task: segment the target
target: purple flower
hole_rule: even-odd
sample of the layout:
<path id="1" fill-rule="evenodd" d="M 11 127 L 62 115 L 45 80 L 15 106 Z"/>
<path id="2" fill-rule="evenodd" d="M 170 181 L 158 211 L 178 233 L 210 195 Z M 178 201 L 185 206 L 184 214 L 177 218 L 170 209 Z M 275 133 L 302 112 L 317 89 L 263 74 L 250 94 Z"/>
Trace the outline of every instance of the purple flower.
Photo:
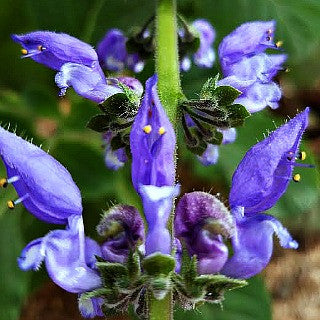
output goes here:
<path id="1" fill-rule="evenodd" d="M 120 88 L 114 85 L 108 85 L 105 78 L 99 71 L 99 69 L 93 68 L 88 67 L 84 65 L 73 63 L 66 63 L 61 67 L 60 71 L 56 74 L 55 79 L 56 84 L 60 89 L 60 96 L 64 96 L 68 87 L 72 87 L 79 95 L 83 97 L 91 100 L 99 104 L 104 102 L 106 99 L 115 94 L 124 92 Z"/>
<path id="2" fill-rule="evenodd" d="M 0 127 L 0 154 L 7 171 L 7 178 L 3 184 L 5 187 L 8 183 L 12 183 L 17 192 L 19 199 L 8 202 L 8 206 L 12 208 L 17 204 L 22 202 L 28 211 L 38 218 L 49 223 L 66 224 L 69 217 L 75 215 L 80 216 L 82 212 L 81 195 L 69 172 L 57 161 L 47 153 L 38 147 L 26 141 L 12 133 Z"/>
<path id="3" fill-rule="evenodd" d="M 245 208 L 245 213 L 252 213 L 261 212 L 270 208 L 275 204 L 285 191 L 292 177 L 292 173 L 295 166 L 300 165 L 295 162 L 302 135 L 308 124 L 308 119 L 309 107 L 294 118 L 273 132 L 265 139 L 253 146 L 246 154 L 238 166 L 233 176 L 230 194 L 230 203 L 232 207 L 240 206 Z"/>
<path id="4" fill-rule="evenodd" d="M 128 161 L 128 156 L 127 158 L 125 147 L 121 148 L 114 150 L 113 150 L 111 145 L 111 141 L 114 136 L 113 131 L 109 131 L 104 134 L 103 133 L 103 138 L 105 145 L 105 164 L 108 169 L 113 170 L 118 170 L 123 167 L 126 162 Z"/>
<path id="5" fill-rule="evenodd" d="M 144 61 L 140 58 L 138 54 L 130 54 L 127 52 L 126 45 L 127 39 L 121 30 L 117 29 L 110 29 L 106 34 L 102 40 L 99 43 L 97 47 L 97 51 L 101 67 L 111 71 L 118 72 L 122 71 L 126 67 L 127 67 L 137 73 L 142 71 L 144 67 Z"/>
<path id="6" fill-rule="evenodd" d="M 109 262 L 113 262 L 124 263 L 129 255 L 129 251 L 134 249 L 139 243 L 144 241 L 144 226 L 143 221 L 137 209 L 134 207 L 126 205 L 116 205 L 104 214 L 97 228 L 97 231 L 99 235 L 105 238 L 105 240 L 101 247 L 102 253 L 102 257 Z"/>
<path id="7" fill-rule="evenodd" d="M 132 181 L 135 188 L 139 193 L 140 185 L 167 186 L 173 186 L 175 179 L 174 156 L 175 144 L 176 140 L 174 130 L 161 104 L 157 91 L 157 76 L 155 75 L 147 81 L 145 93 L 140 107 L 133 123 L 130 135 L 130 145 L 132 156 Z"/>
<path id="8" fill-rule="evenodd" d="M 239 62 L 227 65 L 223 70 L 223 73 L 225 77 L 236 75 L 236 77 L 242 80 L 259 80 L 263 83 L 267 83 L 271 81 L 274 76 L 276 75 L 279 70 L 283 70 L 282 64 L 287 60 L 287 54 L 278 54 L 270 55 L 263 53 L 262 53 L 249 57 L 245 57 L 239 61 Z"/>
<path id="9" fill-rule="evenodd" d="M 268 48 L 277 48 L 273 41 L 273 36 L 275 28 L 275 21 L 255 21 L 253 22 L 248 22 L 241 25 L 223 39 L 219 46 L 218 50 L 221 64 L 224 70 L 226 64 L 227 65 L 236 62 L 245 56 L 249 56 L 263 52 Z"/>
<path id="10" fill-rule="evenodd" d="M 298 149 L 302 135 L 308 124 L 308 118 L 309 108 L 306 108 L 303 112 L 273 132 L 268 137 L 251 148 L 246 154 L 233 175 L 229 200 L 232 212 L 236 221 L 236 233 L 232 239 L 234 254 L 227 262 L 223 269 L 222 273 L 232 277 L 247 278 L 259 273 L 268 263 L 272 255 L 273 241 L 273 232 L 279 237 L 281 246 L 285 248 L 297 248 L 298 244 L 276 218 L 261 213 L 274 205 L 285 191 L 292 177 L 294 166 L 308 166 L 295 162 L 299 156 Z M 293 180 L 298 181 L 300 176 L 298 175 Z"/>
<path id="11" fill-rule="evenodd" d="M 23 57 L 30 57 L 35 61 L 55 70 L 59 70 L 66 63 L 71 63 L 80 64 L 92 68 L 99 68 L 98 57 L 94 49 L 89 45 L 67 34 L 47 31 L 36 31 L 22 35 L 12 35 L 12 39 L 16 42 L 20 43 L 24 49 L 22 49 Z"/>
<path id="12" fill-rule="evenodd" d="M 279 70 L 283 70 L 282 64 L 286 61 L 287 57 L 285 54 L 270 55 L 263 52 L 268 48 L 278 48 L 273 42 L 273 34 L 275 26 L 275 21 L 266 22 L 258 21 L 243 24 L 230 34 L 224 38 L 219 47 L 219 54 L 222 70 L 225 78 L 219 81 L 219 85 L 231 85 L 243 93 L 235 100 L 235 103 L 242 104 L 251 112 L 256 112 L 261 110 L 268 106 L 274 109 L 278 107 L 278 103 L 281 98 L 282 93 L 280 88 L 276 83 L 272 82 L 273 77 L 277 74 Z"/>
<path id="13" fill-rule="evenodd" d="M 97 272 L 93 269 L 95 262 L 95 255 L 101 255 L 101 251 L 99 246 L 95 241 L 85 237 L 83 223 L 81 215 L 73 215 L 68 218 L 68 225 L 66 230 L 56 230 L 52 231 L 42 238 L 39 238 L 29 243 L 23 250 L 18 260 L 19 267 L 23 270 L 38 270 L 42 262 L 44 261 L 49 275 L 55 283 L 67 291 L 75 293 L 79 293 L 95 289 L 102 285 L 100 277 Z"/>
<path id="14" fill-rule="evenodd" d="M 236 231 L 231 240 L 234 254 L 226 263 L 221 271 L 221 273 L 233 278 L 249 278 L 261 272 L 267 265 L 271 259 L 273 248 L 273 234 L 275 233 L 280 241 L 280 245 L 285 248 L 292 249 L 298 249 L 298 243 L 293 239 L 289 233 L 276 218 L 265 214 L 248 214 L 244 215 L 243 211 L 244 207 L 236 207 L 231 209 L 236 221 Z"/>
<path id="15" fill-rule="evenodd" d="M 171 250 L 171 236 L 166 226 L 172 209 L 173 200 L 179 193 L 180 187 L 179 185 L 173 186 L 164 186 L 160 187 L 152 185 L 142 185 L 139 190 L 142 200 L 145 217 L 148 225 L 148 230 L 145 245 L 146 256 L 155 252 L 160 252 L 164 254 L 170 254 Z"/>
<path id="16" fill-rule="evenodd" d="M 219 156 L 219 147 L 218 145 L 208 144 L 206 149 L 201 156 L 197 156 L 198 160 L 205 166 L 209 166 L 217 163 Z M 228 128 L 226 129 L 216 129 L 223 134 L 223 137 L 222 144 L 229 144 L 234 142 L 236 138 L 236 129 L 234 128 Z"/>
<path id="17" fill-rule="evenodd" d="M 217 163 L 218 162 L 219 154 L 219 147 L 218 145 L 208 144 L 206 149 L 201 156 L 197 156 L 198 160 L 200 161 L 202 165 L 207 166 L 209 166 Z"/>
<path id="18" fill-rule="evenodd" d="M 228 258 L 228 249 L 223 241 L 223 237 L 229 237 L 233 234 L 234 226 L 231 215 L 222 202 L 210 194 L 203 192 L 192 192 L 184 195 L 177 204 L 175 219 L 174 223 L 176 236 L 184 241 L 189 254 L 192 256 L 197 254 L 198 264 L 198 269 L 199 273 L 204 274 L 216 273 L 221 270 Z"/>
<path id="19" fill-rule="evenodd" d="M 215 39 L 216 34 L 214 29 L 208 21 L 204 19 L 198 19 L 193 22 L 191 26 L 195 31 L 199 37 L 200 43 L 199 49 L 195 53 L 193 56 L 193 60 L 195 64 L 199 67 L 204 68 L 211 68 L 215 61 L 215 53 L 213 49 L 213 43 Z M 186 55 L 182 57 L 180 64 L 181 70 L 185 71 L 185 72 L 189 70 L 191 66 L 190 56 Z M 182 29 L 178 31 L 182 39 L 186 36 L 186 31 Z"/>
<path id="20" fill-rule="evenodd" d="M 193 22 L 192 25 L 196 30 L 199 34 L 200 38 L 200 47 L 196 53 L 195 53 L 193 58 L 196 65 L 203 68 L 211 68 L 215 60 L 215 54 L 212 46 L 215 39 L 215 31 L 211 24 L 207 21 L 203 19 L 198 19 Z"/>

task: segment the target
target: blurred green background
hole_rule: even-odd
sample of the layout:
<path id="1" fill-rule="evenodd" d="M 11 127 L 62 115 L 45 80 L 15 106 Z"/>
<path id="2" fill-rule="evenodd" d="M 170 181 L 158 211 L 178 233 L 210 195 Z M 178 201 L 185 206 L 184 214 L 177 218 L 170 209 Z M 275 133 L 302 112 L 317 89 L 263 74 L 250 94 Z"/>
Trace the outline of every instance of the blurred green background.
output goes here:
<path id="1" fill-rule="evenodd" d="M 55 72 L 28 59 L 20 59 L 20 47 L 10 39 L 10 34 L 29 32 L 35 30 L 48 30 L 68 33 L 95 46 L 109 28 L 117 27 L 127 31 L 133 26 L 141 24 L 153 14 L 154 2 L 149 0 L 122 1 L 82 0 L 0 0 L 0 120 L 2 124 L 17 128 L 17 134 L 33 139 L 34 143 L 40 144 L 68 168 L 82 193 L 86 231 L 90 236 L 95 237 L 95 228 L 102 210 L 117 202 L 139 205 L 138 199 L 131 186 L 129 166 L 117 172 L 109 171 L 104 167 L 102 142 L 100 135 L 85 128 L 86 122 L 99 111 L 94 104 L 78 97 L 70 89 L 65 99 L 57 98 L 58 90 L 54 83 Z M 320 0 L 178 0 L 179 12 L 190 21 L 199 17 L 208 19 L 217 30 L 216 48 L 222 38 L 244 21 L 276 19 L 277 23 L 276 38 L 284 41 L 283 50 L 289 54 L 288 66 L 291 72 L 278 75 L 283 88 L 284 98 L 280 108 L 276 112 L 264 111 L 252 116 L 238 132 L 238 138 L 235 144 L 221 147 L 221 156 L 218 164 L 209 168 L 202 167 L 180 143 L 178 175 L 184 191 L 203 190 L 221 194 L 222 199 L 227 199 L 233 171 L 248 148 L 262 138 L 264 133 L 274 128 L 274 123 L 281 124 L 287 115 L 292 116 L 307 105 L 312 107 L 311 125 L 304 140 L 303 149 L 308 151 L 308 163 L 319 165 L 320 154 Z M 68 296 L 61 302 L 62 293 L 47 289 L 48 277 L 43 269 L 36 273 L 24 273 L 17 268 L 16 259 L 23 247 L 32 239 L 43 236 L 52 227 L 37 220 L 21 207 L 12 212 L 7 210 L 6 201 L 16 196 L 12 187 L 1 191 L 0 206 L 0 319 L 79 319 L 76 309 L 63 308 L 66 301 L 75 304 L 75 297 Z M 287 225 L 301 244 L 298 255 L 308 254 L 308 248 L 317 248 L 319 241 L 319 172 L 316 168 L 299 170 L 302 176 L 301 184 L 291 184 L 286 194 L 270 212 Z M 272 319 L 272 301 L 278 301 L 270 286 L 268 291 L 265 286 L 265 278 L 268 284 L 273 273 L 272 269 L 266 276 L 252 278 L 248 287 L 227 294 L 222 310 L 219 306 L 205 306 L 194 312 L 177 311 L 175 319 L 260 320 Z M 212 70 L 202 70 L 192 67 L 191 72 L 182 75 L 183 88 L 188 98 L 194 98 L 205 80 L 220 71 L 217 64 Z M 153 72 L 153 61 L 149 61 L 144 71 L 136 77 L 144 82 Z M 283 251 L 276 247 L 274 259 L 285 259 Z M 5 176 L 5 171 L 1 167 L 1 176 Z M 52 312 L 60 308 L 62 313 Z M 276 319 L 277 311 L 273 310 Z M 290 319 L 283 314 L 283 318 Z"/>

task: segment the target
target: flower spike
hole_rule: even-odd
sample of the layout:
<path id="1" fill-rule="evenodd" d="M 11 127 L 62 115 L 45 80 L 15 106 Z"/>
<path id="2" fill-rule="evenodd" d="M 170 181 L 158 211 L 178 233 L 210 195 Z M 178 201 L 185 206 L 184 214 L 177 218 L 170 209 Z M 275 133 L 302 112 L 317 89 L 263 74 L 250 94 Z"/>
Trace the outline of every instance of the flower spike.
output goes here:
<path id="1" fill-rule="evenodd" d="M 76 215 L 81 215 L 82 211 L 81 197 L 80 192 L 73 180 L 69 172 L 55 159 L 38 147 L 26 141 L 12 133 L 0 127 L 0 154 L 7 170 L 8 182 L 10 179 L 13 186 L 14 186 L 23 204 L 33 215 L 40 219 L 49 223 L 65 224 L 69 216 Z"/>

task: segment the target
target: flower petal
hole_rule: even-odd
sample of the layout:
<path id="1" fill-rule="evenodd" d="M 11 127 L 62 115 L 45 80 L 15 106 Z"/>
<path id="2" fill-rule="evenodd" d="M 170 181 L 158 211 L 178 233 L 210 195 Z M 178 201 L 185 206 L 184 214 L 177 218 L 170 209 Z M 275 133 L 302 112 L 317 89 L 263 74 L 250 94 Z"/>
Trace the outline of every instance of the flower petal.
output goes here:
<path id="1" fill-rule="evenodd" d="M 60 163 L 47 153 L 38 147 L 26 141 L 12 133 L 0 127 L 0 155 L 6 167 L 8 178 L 16 176 L 20 178 L 12 183 L 20 197 L 24 199 L 23 203 L 27 210 L 41 220 L 51 223 L 66 224 L 68 216 L 75 215 L 81 215 L 82 210 L 81 197 L 80 192 L 73 180 L 69 172 Z"/>
<path id="2" fill-rule="evenodd" d="M 305 110 L 270 134 L 268 137 L 255 145 L 248 151 L 238 166 L 233 176 L 229 200 L 231 207 L 241 206 L 245 208 L 246 213 L 252 212 L 256 213 L 261 212 L 270 208 L 275 204 L 285 191 L 292 176 L 294 160 L 302 135 L 308 124 L 308 119 L 309 107 Z M 293 156 L 290 160 L 288 158 L 291 152 Z"/>
<path id="3" fill-rule="evenodd" d="M 269 262 L 272 255 L 273 247 L 273 235 L 275 232 L 280 240 L 281 247 L 296 249 L 298 246 L 297 242 L 293 240 L 288 232 L 277 219 L 271 216 L 260 214 L 252 214 L 237 218 L 237 231 L 235 235 L 232 239 L 232 243 L 234 254 L 226 263 L 221 272 L 222 273 L 230 277 L 241 278 L 249 278 L 261 272 Z M 239 207 L 238 206 L 235 210 L 244 210 Z"/>
<path id="4" fill-rule="evenodd" d="M 59 70 L 63 64 L 70 62 L 84 65 L 90 67 L 97 65 L 98 59 L 96 52 L 91 46 L 70 35 L 62 33 L 58 33 L 47 31 L 36 31 L 30 33 L 19 35 L 12 35 L 12 39 L 16 42 L 20 43 L 27 52 L 26 56 L 30 56 L 35 61 L 45 65 L 52 69 Z"/>
<path id="5" fill-rule="evenodd" d="M 223 71 L 226 65 L 233 63 L 241 59 L 242 57 L 259 53 L 264 51 L 268 48 L 276 48 L 273 41 L 273 35 L 275 28 L 275 21 L 253 21 L 241 25 L 223 39 L 219 46 L 219 56 Z"/>
<path id="6" fill-rule="evenodd" d="M 179 194 L 180 189 L 180 185 L 159 187 L 152 185 L 140 185 L 139 192 L 141 196 L 145 215 L 148 225 L 148 231 L 145 244 L 146 256 L 155 252 L 160 252 L 166 254 L 170 254 L 171 250 L 171 239 L 170 234 L 166 227 L 173 203 L 173 199 Z"/>
<path id="7" fill-rule="evenodd" d="M 62 66 L 60 71 L 56 74 L 55 79 L 56 84 L 61 90 L 60 95 L 64 95 L 68 87 L 73 87 L 77 94 L 83 97 L 91 100 L 97 103 L 103 103 L 106 99 L 115 94 L 123 92 L 120 88 L 115 86 L 106 84 L 106 79 L 100 74 L 99 69 L 94 68 L 90 68 L 84 65 L 72 63 L 67 63 Z"/>
<path id="8" fill-rule="evenodd" d="M 38 270 L 40 267 L 45 257 L 44 254 L 41 249 L 42 243 L 43 238 L 39 238 L 32 241 L 25 247 L 21 253 L 20 257 L 18 258 L 18 262 L 19 268 L 25 271 L 30 270 Z"/>
<path id="9" fill-rule="evenodd" d="M 169 186 L 174 184 L 175 179 L 174 156 L 175 144 L 176 140 L 174 130 L 161 104 L 157 91 L 157 76 L 155 75 L 148 80 L 146 84 L 146 91 L 137 115 L 135 118 L 130 134 L 130 145 L 132 156 L 132 181 L 135 188 L 139 193 L 139 185 Z"/>
<path id="10" fill-rule="evenodd" d="M 217 163 L 219 156 L 219 148 L 217 145 L 209 144 L 208 144 L 206 149 L 201 156 L 197 156 L 198 160 L 205 166 L 209 166 Z"/>
<path id="11" fill-rule="evenodd" d="M 58 285 L 67 291 L 75 293 L 81 293 L 87 291 L 89 291 L 101 286 L 101 280 L 97 272 L 93 270 L 87 265 L 86 248 L 92 248 L 92 243 L 86 244 L 83 227 L 82 216 L 74 216 L 69 218 L 69 228 L 65 230 L 56 230 L 51 232 L 46 236 L 44 241 L 45 251 L 45 262 L 48 273 L 53 281 Z M 100 247 L 98 252 L 96 252 L 97 255 L 101 255 Z M 93 258 L 89 258 L 90 262 Z"/>

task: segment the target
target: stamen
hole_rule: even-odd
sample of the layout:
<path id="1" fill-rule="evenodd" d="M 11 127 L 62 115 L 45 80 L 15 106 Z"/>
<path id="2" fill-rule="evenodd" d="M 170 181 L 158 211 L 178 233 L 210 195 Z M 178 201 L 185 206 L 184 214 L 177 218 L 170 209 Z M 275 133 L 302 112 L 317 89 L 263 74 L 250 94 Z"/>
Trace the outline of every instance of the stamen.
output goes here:
<path id="1" fill-rule="evenodd" d="M 21 53 L 24 55 L 28 54 L 28 51 L 25 49 L 21 49 Z"/>
<path id="2" fill-rule="evenodd" d="M 300 182 L 301 178 L 300 174 L 295 174 L 292 179 L 293 179 L 294 182 Z"/>
<path id="3" fill-rule="evenodd" d="M 283 41 L 277 41 L 275 45 L 277 48 L 281 47 L 283 45 Z"/>
<path id="4" fill-rule="evenodd" d="M 2 178 L 1 180 L 0 178 L 0 187 L 6 188 L 8 185 L 7 179 L 6 178 Z"/>
<path id="5" fill-rule="evenodd" d="M 158 133 L 161 135 L 163 135 L 166 131 L 164 127 L 160 127 Z"/>
<path id="6" fill-rule="evenodd" d="M 272 38 L 273 37 L 267 36 L 266 39 L 268 41 L 270 41 Z"/>
<path id="7" fill-rule="evenodd" d="M 270 29 L 267 31 L 267 35 L 268 33 L 269 35 L 273 33 L 273 31 L 274 30 Z"/>
<path id="8" fill-rule="evenodd" d="M 9 200 L 7 203 L 8 208 L 10 209 L 14 209 L 16 205 L 22 202 L 29 197 L 29 194 L 28 193 L 23 196 L 15 200 Z"/>
<path id="9" fill-rule="evenodd" d="M 152 130 L 152 129 L 151 125 L 146 125 L 143 129 L 143 130 L 146 134 L 150 134 Z"/>
<path id="10" fill-rule="evenodd" d="M 19 180 L 21 178 L 18 176 L 14 176 L 10 178 L 9 179 L 5 178 L 0 179 L 0 187 L 6 188 L 8 185 L 9 184 L 10 184 Z"/>
<path id="11" fill-rule="evenodd" d="M 38 45 L 37 49 L 40 51 L 44 51 L 46 48 L 41 45 Z"/>
<path id="12" fill-rule="evenodd" d="M 15 205 L 14 201 L 10 200 L 7 202 L 7 204 L 8 208 L 12 210 L 13 208 L 14 210 Z"/>
<path id="13" fill-rule="evenodd" d="M 306 159 L 307 155 L 308 154 L 304 151 L 300 151 L 302 152 L 299 152 L 297 158 L 303 161 Z"/>

